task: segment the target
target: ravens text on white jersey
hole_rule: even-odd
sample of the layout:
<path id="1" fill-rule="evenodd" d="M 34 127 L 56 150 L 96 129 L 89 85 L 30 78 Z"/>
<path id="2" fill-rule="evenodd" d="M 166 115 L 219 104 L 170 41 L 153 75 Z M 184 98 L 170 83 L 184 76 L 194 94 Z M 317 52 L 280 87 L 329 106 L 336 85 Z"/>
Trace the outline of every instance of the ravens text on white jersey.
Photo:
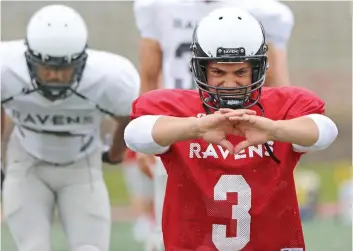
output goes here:
<path id="1" fill-rule="evenodd" d="M 47 99 L 37 92 L 31 82 L 24 54 L 26 47 L 23 40 L 17 41 L 0 42 L 1 54 L 1 94 L 2 106 L 15 124 L 15 132 L 19 138 L 22 145 L 27 152 L 38 159 L 54 163 L 69 163 L 75 161 L 92 152 L 100 146 L 100 124 L 105 114 L 116 116 L 128 116 L 130 112 L 132 101 L 138 96 L 140 85 L 139 75 L 135 68 L 129 60 L 121 56 L 107 52 L 87 49 L 88 57 L 81 81 L 77 89 L 69 96 L 64 99 L 52 101 Z"/>

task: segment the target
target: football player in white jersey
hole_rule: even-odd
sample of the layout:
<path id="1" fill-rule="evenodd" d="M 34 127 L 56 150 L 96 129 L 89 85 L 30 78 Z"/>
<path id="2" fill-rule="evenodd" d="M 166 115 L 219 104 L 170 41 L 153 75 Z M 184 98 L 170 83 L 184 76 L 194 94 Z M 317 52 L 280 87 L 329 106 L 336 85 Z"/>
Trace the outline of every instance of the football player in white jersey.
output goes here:
<path id="1" fill-rule="evenodd" d="M 220 0 L 216 1 L 194 0 L 135 0 L 134 6 L 135 19 L 142 38 L 140 42 L 140 65 L 141 89 L 142 93 L 158 88 L 158 77 L 162 73 L 162 87 L 167 88 L 193 89 L 194 85 L 190 71 L 188 67 L 191 55 L 190 45 L 192 38 L 192 31 L 199 20 L 205 15 L 215 9 L 224 6 L 233 6 L 247 10 L 263 24 L 269 43 L 269 49 L 268 54 L 270 67 L 267 73 L 266 86 L 290 85 L 287 66 L 286 45 L 291 33 L 294 22 L 292 11 L 284 4 L 274 0 Z M 154 199 L 156 222 L 156 229 L 148 240 L 147 250 L 160 249 L 162 246 L 161 221 L 164 193 L 167 177 L 165 170 L 158 158 L 141 154 L 137 154 L 137 160 L 140 167 L 145 173 L 154 178 Z"/>
<path id="2" fill-rule="evenodd" d="M 122 159 L 126 148 L 123 137 L 123 132 L 128 120 L 132 102 L 138 95 L 140 84 L 138 72 L 128 59 L 108 52 L 87 49 L 88 31 L 84 20 L 74 9 L 61 5 L 50 5 L 39 10 L 31 18 L 27 27 L 26 40 L 2 43 L 2 59 L 1 84 L 2 120 L 5 112 L 13 119 L 15 127 L 8 144 L 6 174 L 3 195 L 4 216 L 16 243 L 18 251 L 50 251 L 51 230 L 54 208 L 58 211 L 61 222 L 68 239 L 70 251 L 109 251 L 111 221 L 109 197 L 102 173 L 102 162 L 119 163 Z M 118 124 L 110 150 L 102 154 L 102 146 L 100 140 L 100 124 L 106 113 L 116 119 Z"/>

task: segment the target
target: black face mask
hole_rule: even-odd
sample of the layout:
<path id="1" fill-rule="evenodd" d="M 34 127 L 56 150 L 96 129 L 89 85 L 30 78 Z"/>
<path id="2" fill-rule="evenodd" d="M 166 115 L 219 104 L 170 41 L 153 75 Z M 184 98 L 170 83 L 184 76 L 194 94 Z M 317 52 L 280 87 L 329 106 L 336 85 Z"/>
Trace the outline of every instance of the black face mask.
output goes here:
<path id="1" fill-rule="evenodd" d="M 81 79 L 82 75 L 88 55 L 85 51 L 75 57 L 70 61 L 65 57 L 45 57 L 44 61 L 41 55 L 35 53 L 29 49 L 25 52 L 25 56 L 28 68 L 32 83 L 37 90 L 46 98 L 52 101 L 65 98 L 72 94 L 72 90 L 77 88 Z M 55 81 L 45 81 L 38 73 L 39 67 L 43 67 L 52 69 L 56 70 L 67 69 L 69 68 L 73 70 L 72 78 L 62 83 L 55 83 Z"/>

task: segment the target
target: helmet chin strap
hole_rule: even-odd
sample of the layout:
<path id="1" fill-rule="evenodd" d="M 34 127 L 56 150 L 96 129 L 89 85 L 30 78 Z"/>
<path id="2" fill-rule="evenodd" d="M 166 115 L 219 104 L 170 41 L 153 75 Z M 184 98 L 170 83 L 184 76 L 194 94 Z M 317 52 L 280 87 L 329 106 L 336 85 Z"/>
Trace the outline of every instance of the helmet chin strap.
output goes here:
<path id="1" fill-rule="evenodd" d="M 61 85 L 59 84 L 50 86 L 50 85 L 39 83 L 38 81 L 34 80 L 33 80 L 35 85 L 34 85 L 36 89 L 44 95 L 44 97 L 52 101 L 65 98 L 68 96 L 68 92 L 72 89 L 71 85 Z"/>

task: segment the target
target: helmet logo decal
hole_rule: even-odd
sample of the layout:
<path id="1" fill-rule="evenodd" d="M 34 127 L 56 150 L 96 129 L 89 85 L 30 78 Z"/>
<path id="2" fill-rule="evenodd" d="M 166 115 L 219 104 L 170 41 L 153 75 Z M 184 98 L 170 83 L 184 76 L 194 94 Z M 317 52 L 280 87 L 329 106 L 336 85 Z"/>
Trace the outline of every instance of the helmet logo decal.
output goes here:
<path id="1" fill-rule="evenodd" d="M 239 48 L 227 48 L 219 47 L 217 50 L 217 57 L 230 56 L 245 56 L 245 49 L 241 47 Z"/>

